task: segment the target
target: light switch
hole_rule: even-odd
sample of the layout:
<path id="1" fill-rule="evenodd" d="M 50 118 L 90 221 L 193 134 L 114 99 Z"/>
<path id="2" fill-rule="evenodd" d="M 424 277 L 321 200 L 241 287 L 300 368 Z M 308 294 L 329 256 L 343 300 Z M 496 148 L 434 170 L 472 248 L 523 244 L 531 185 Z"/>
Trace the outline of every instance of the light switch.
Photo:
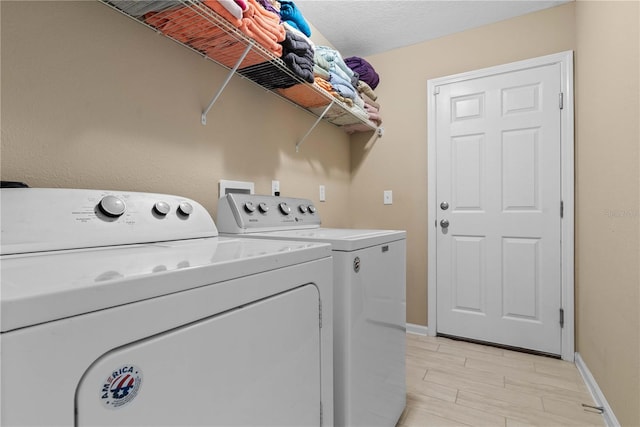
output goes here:
<path id="1" fill-rule="evenodd" d="M 320 185 L 319 188 L 319 201 L 323 202 L 326 200 L 325 187 L 324 185 Z"/>
<path id="2" fill-rule="evenodd" d="M 393 203 L 392 192 L 391 190 L 385 190 L 383 194 L 383 203 L 386 205 L 390 205 Z"/>
<path id="3" fill-rule="evenodd" d="M 275 180 L 272 180 L 272 195 L 277 196 L 281 195 L 280 194 L 280 185 L 279 181 Z"/>

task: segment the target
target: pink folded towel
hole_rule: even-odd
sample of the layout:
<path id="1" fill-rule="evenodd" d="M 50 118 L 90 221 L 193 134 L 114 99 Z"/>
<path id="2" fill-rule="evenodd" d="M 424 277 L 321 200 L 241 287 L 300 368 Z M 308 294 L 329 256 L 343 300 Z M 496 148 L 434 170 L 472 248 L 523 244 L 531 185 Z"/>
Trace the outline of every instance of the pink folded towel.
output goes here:
<path id="1" fill-rule="evenodd" d="M 234 0 L 235 3 L 240 7 L 243 12 L 248 10 L 248 5 L 247 1 L 243 0 Z"/>

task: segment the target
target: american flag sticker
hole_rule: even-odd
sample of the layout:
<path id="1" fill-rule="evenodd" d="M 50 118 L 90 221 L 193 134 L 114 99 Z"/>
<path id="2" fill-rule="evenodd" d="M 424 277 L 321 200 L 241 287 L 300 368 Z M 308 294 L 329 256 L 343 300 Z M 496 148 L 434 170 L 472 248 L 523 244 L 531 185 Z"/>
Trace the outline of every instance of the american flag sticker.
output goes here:
<path id="1" fill-rule="evenodd" d="M 108 377 L 103 382 L 101 386 L 100 395 L 101 400 L 104 406 L 111 409 L 115 409 L 120 408 L 128 404 L 134 400 L 138 393 L 142 384 L 142 371 L 136 365 L 123 365 L 112 371 Z"/>

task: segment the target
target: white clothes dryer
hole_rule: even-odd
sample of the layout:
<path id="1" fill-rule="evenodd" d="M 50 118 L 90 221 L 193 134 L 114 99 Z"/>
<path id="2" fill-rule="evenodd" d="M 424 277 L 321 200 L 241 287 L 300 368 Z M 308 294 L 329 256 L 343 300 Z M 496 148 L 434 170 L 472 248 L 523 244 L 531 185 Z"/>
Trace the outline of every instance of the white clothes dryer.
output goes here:
<path id="1" fill-rule="evenodd" d="M 217 224 L 222 235 L 294 241 L 325 242 L 332 244 L 334 268 L 334 416 L 336 426 L 395 426 L 406 404 L 405 354 L 406 313 L 406 231 L 322 228 L 320 216 L 311 200 L 294 198 L 238 194 L 229 194 L 219 200 L 217 215 Z"/>
<path id="2" fill-rule="evenodd" d="M 241 239 L 220 237 L 208 211 L 195 201 L 172 195 L 111 191 L 26 188 L 0 190 L 2 238 L 0 261 L 1 287 L 1 393 L 0 425 L 113 426 L 325 426 L 333 424 L 332 329 L 332 262 L 329 244 Z"/>

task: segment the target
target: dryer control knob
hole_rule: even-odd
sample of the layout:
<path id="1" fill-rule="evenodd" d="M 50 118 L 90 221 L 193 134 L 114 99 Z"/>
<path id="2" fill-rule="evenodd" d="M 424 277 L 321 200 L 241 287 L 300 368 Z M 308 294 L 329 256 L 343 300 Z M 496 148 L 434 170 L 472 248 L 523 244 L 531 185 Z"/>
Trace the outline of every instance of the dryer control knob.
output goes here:
<path id="1" fill-rule="evenodd" d="M 308 207 L 302 204 L 298 206 L 300 212 L 304 214 L 308 213 L 309 211 Z"/>
<path id="2" fill-rule="evenodd" d="M 100 210 L 106 215 L 112 217 L 118 217 L 125 213 L 126 207 L 124 201 L 117 197 L 112 195 L 107 195 L 100 200 L 99 205 Z"/>
<path id="3" fill-rule="evenodd" d="M 193 211 L 193 208 L 191 204 L 187 202 L 181 202 L 178 207 L 178 213 L 179 213 L 185 216 L 189 216 Z"/>
<path id="4" fill-rule="evenodd" d="M 255 212 L 256 208 L 253 202 L 249 201 L 247 201 L 244 206 L 244 208 L 247 213 L 251 213 Z"/>
<path id="5" fill-rule="evenodd" d="M 159 201 L 154 204 L 154 211 L 158 214 L 162 216 L 166 216 L 170 211 L 170 206 L 167 202 L 161 201 Z"/>
<path id="6" fill-rule="evenodd" d="M 281 202 L 279 205 L 279 208 L 282 214 L 286 215 L 285 216 L 290 214 L 291 213 L 291 209 L 285 202 Z"/>
<path id="7" fill-rule="evenodd" d="M 314 205 L 310 205 L 308 206 L 308 210 L 311 214 L 315 214 L 317 211 L 316 207 Z"/>
<path id="8" fill-rule="evenodd" d="M 269 211 L 269 207 L 266 203 L 262 202 L 263 203 L 259 203 L 258 207 L 260 212 L 264 214 L 265 214 Z"/>

